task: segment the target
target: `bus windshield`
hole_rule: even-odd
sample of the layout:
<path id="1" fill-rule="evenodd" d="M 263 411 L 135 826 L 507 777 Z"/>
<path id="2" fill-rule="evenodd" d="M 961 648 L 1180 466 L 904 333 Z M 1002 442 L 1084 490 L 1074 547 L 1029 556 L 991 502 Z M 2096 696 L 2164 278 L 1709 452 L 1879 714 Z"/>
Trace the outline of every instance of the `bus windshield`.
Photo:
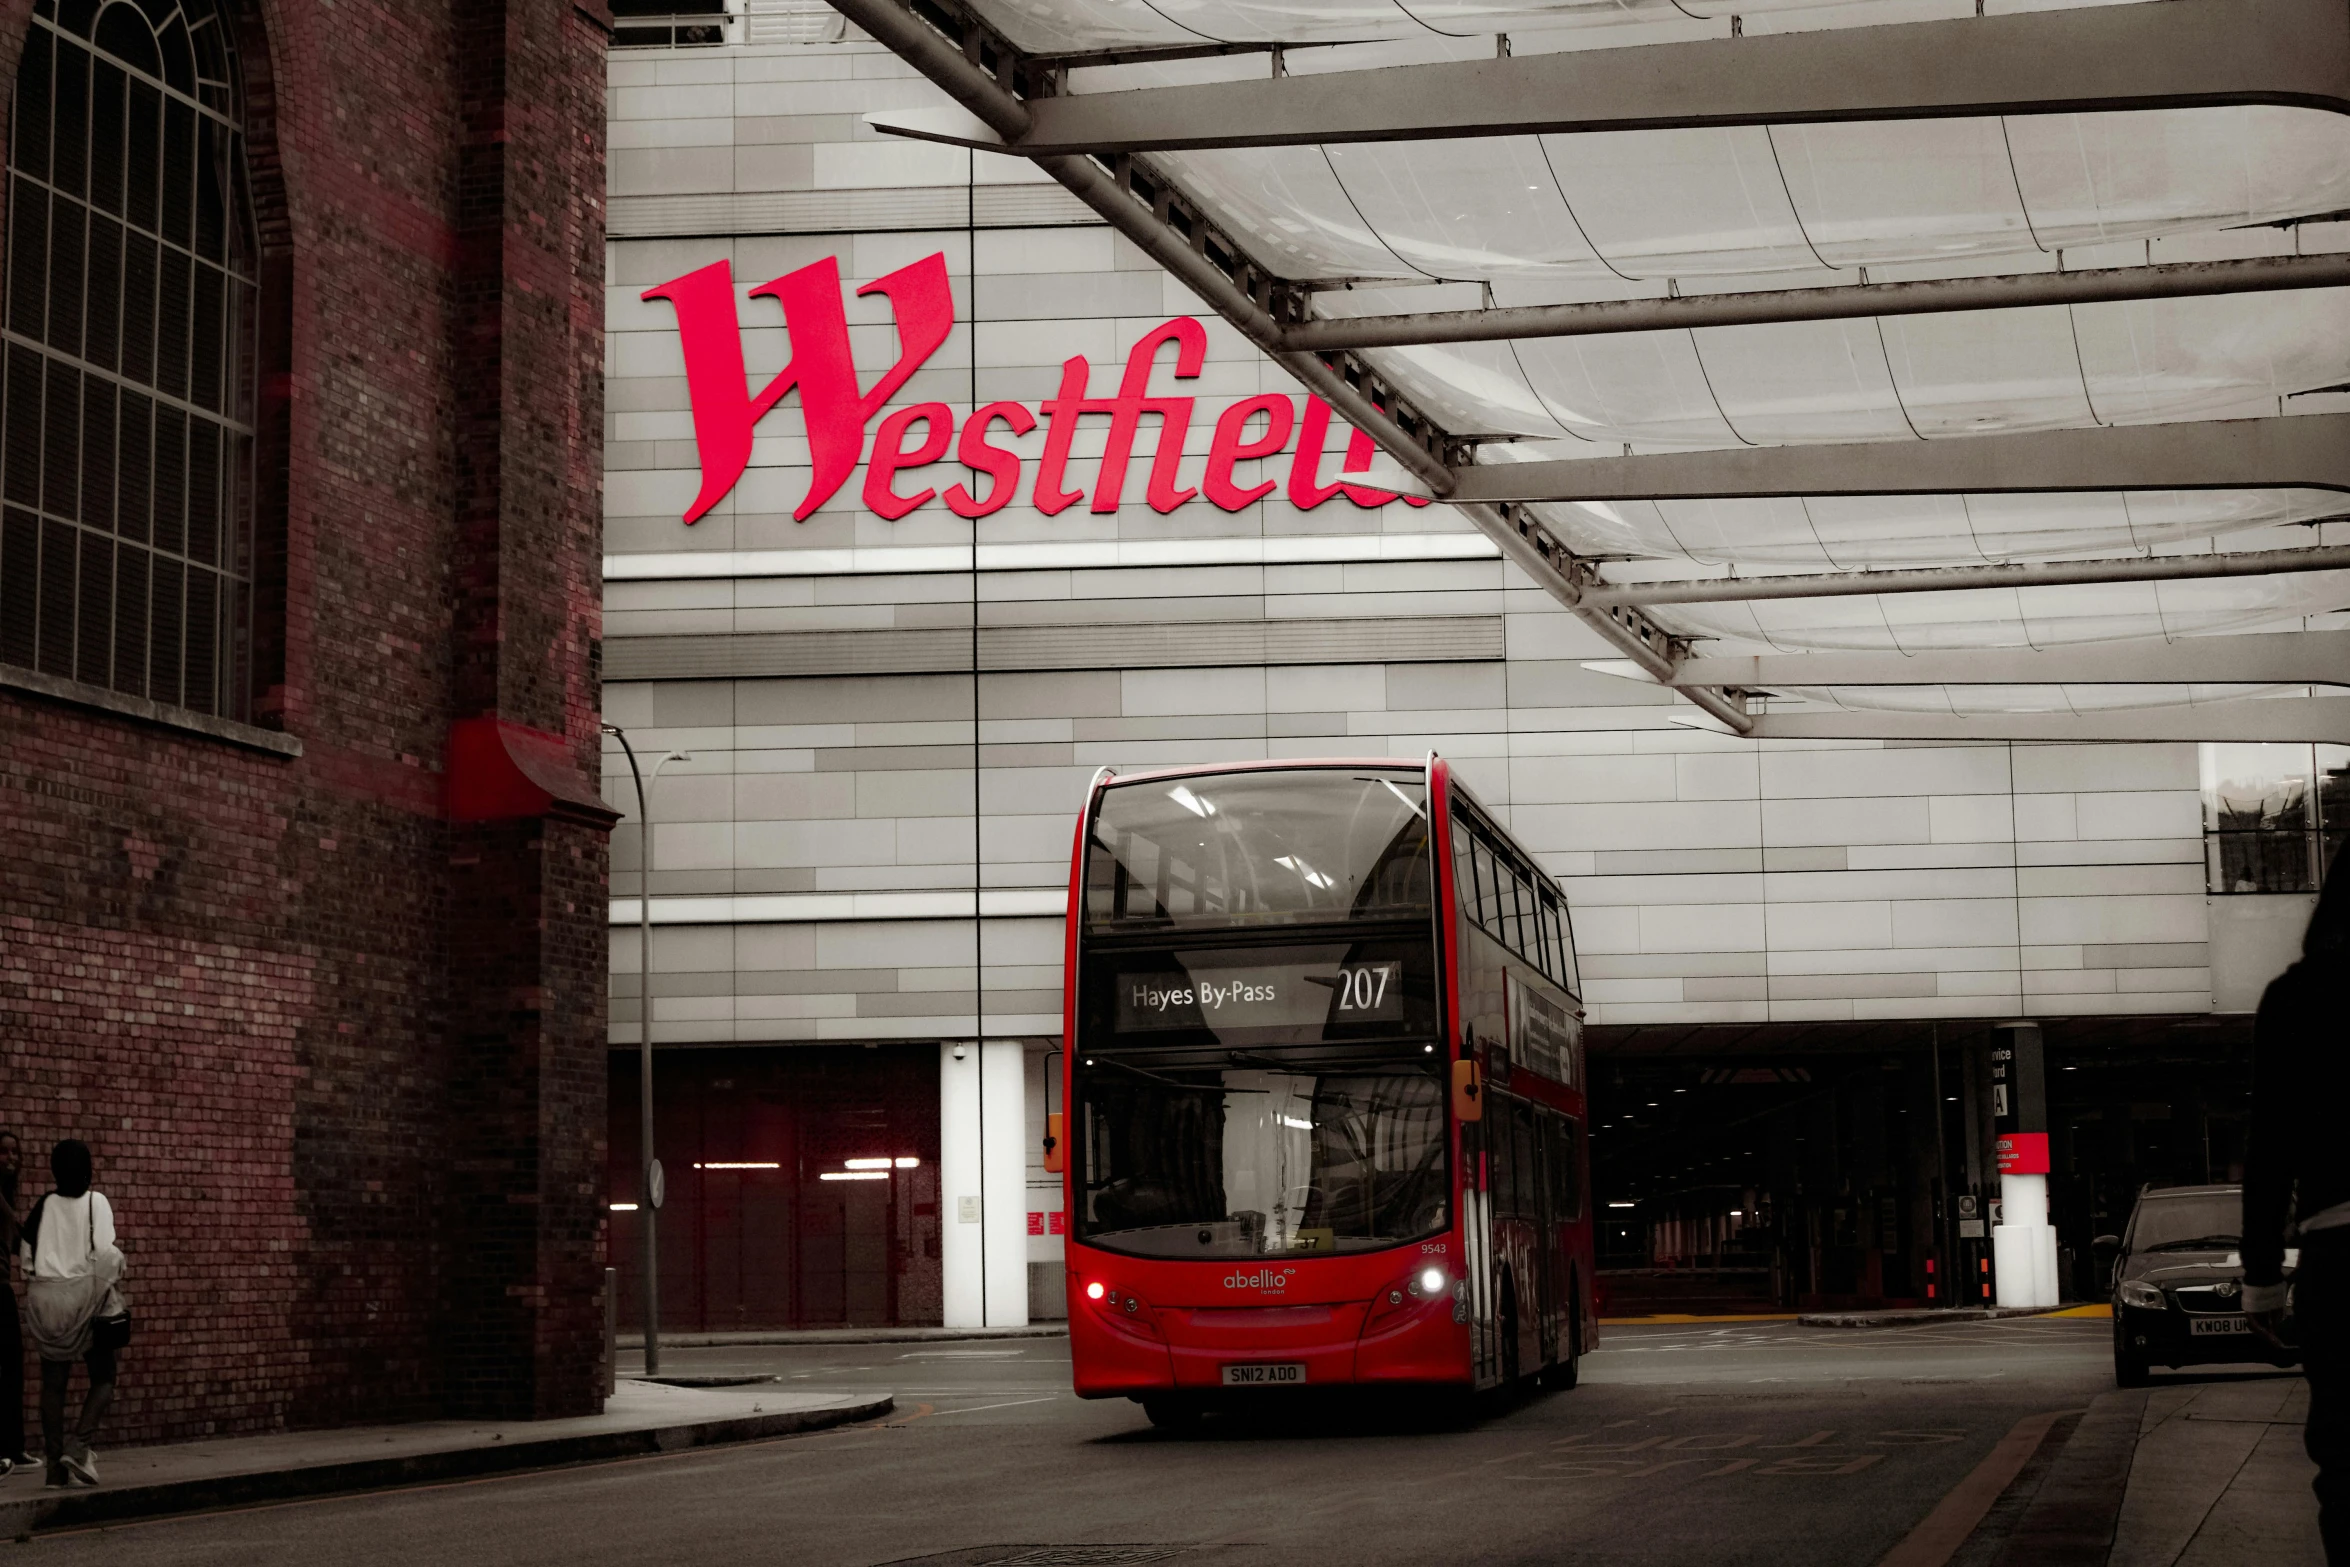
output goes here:
<path id="1" fill-rule="evenodd" d="M 1080 1128 L 1077 1233 L 1086 1243 L 1139 1256 L 1213 1258 L 1349 1253 L 1388 1247 L 1441 1232 L 1447 1224 L 1445 1099 L 1433 1067 L 1315 1069 L 1290 1062 L 1267 1068 L 1142 1066 L 1104 1057 L 1089 1063 L 1075 1083 Z"/>
<path id="2" fill-rule="evenodd" d="M 1418 771 L 1328 768 L 1260 770 L 1116 784 L 1104 789 L 1089 843 L 1085 903 L 1086 927 L 1097 932 L 1174 928 L 1247 927 L 1430 915 L 1433 883 L 1425 776 Z"/>

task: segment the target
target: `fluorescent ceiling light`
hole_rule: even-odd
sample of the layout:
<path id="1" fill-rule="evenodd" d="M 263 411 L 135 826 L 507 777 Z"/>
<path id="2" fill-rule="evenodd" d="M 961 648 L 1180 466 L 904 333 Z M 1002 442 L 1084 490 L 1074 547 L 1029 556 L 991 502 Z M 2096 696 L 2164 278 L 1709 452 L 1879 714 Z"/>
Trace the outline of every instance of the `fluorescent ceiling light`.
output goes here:
<path id="1" fill-rule="evenodd" d="M 849 1171 L 819 1173 L 819 1179 L 823 1181 L 848 1181 L 885 1180 L 889 1178 L 888 1172 L 884 1170 L 853 1170 Z"/>
<path id="2" fill-rule="evenodd" d="M 1186 786 L 1179 784 L 1168 791 L 1168 797 L 1192 813 L 1204 819 L 1217 814 L 1214 804 L 1197 796 Z"/>
<path id="3" fill-rule="evenodd" d="M 780 1168 L 780 1164 L 776 1162 L 728 1161 L 722 1162 L 695 1163 L 693 1168 L 708 1170 L 775 1170 Z"/>
<path id="4" fill-rule="evenodd" d="M 1289 856 L 1277 856 L 1272 862 L 1293 871 L 1310 885 L 1318 888 L 1327 889 L 1336 885 L 1332 879 L 1316 870 L 1300 858 Z"/>

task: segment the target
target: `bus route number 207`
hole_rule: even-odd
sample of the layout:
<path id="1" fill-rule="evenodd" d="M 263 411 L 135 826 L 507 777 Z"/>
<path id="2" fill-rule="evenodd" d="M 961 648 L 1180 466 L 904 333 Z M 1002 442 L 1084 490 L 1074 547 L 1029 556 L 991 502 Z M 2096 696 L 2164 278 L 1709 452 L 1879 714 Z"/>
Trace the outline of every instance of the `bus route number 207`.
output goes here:
<path id="1" fill-rule="evenodd" d="M 1337 1008 L 1338 1012 L 1384 1017 L 1394 1016 L 1400 1008 L 1400 997 L 1396 989 L 1399 966 L 1395 961 L 1355 965 L 1342 965 L 1337 972 Z"/>

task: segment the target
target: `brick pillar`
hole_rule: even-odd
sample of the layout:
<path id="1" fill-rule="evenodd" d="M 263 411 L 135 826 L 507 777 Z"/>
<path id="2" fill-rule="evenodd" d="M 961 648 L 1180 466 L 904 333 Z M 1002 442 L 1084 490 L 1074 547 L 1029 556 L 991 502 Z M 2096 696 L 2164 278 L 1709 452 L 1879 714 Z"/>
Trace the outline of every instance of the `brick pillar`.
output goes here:
<path id="1" fill-rule="evenodd" d="M 473 0 L 456 11 L 462 107 L 453 353 L 457 396 L 458 547 L 453 577 L 454 725 L 449 759 L 451 1063 L 442 1244 L 446 1405 L 453 1416 L 550 1418 L 599 1410 L 606 1031 L 606 835 L 615 816 L 598 798 L 599 709 L 603 30 L 574 0 Z"/>

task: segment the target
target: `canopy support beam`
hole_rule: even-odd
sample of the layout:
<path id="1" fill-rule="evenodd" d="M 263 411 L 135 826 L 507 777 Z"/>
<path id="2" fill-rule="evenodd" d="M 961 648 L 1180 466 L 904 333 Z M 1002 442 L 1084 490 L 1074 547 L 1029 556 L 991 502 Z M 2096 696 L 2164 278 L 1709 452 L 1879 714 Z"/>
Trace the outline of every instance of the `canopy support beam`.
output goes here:
<path id="1" fill-rule="evenodd" d="M 2010 433 L 1937 439 L 1769 447 L 1515 463 L 1504 461 L 1457 468 L 1447 498 L 1464 501 L 1605 501 L 1844 495 L 1974 494 L 2152 489 L 2313 488 L 2350 492 L 2350 413 Z"/>
<path id="2" fill-rule="evenodd" d="M 1929 650 L 1912 654 L 1873 651 L 1691 656 L 1676 667 L 1671 683 L 1693 682 L 1757 689 L 1791 686 L 2326 683 L 2350 685 L 2350 631 L 2333 630 L 2196 636 L 2165 642 L 2149 640 L 2050 647 Z"/>
<path id="3" fill-rule="evenodd" d="M 913 115 L 875 123 L 901 134 L 1036 156 L 1743 125 L 2269 104 L 2350 113 L 2350 10 L 2335 0 L 2167 0 L 2076 9 L 1621 47 L 1029 99 L 1026 123 L 957 127 Z M 874 0 L 837 5 L 853 18 Z"/>
<path id="4" fill-rule="evenodd" d="M 2162 741 L 2175 742 L 2350 742 L 2350 696 L 2253 699 L 2200 704 L 2071 713 L 1938 714 L 1845 712 L 1764 713 L 1756 716 L 1750 735 L 1756 739 L 1995 740 L 2062 742 Z"/>
<path id="5" fill-rule="evenodd" d="M 1304 352 L 1911 315 L 2350 286 L 2350 254 L 2325 254 L 2215 261 L 1725 294 L 1701 294 L 1544 306 L 1318 319 L 1282 327 L 1279 340 L 1289 349 Z"/>
<path id="6" fill-rule="evenodd" d="M 1639 582 L 1584 586 L 1580 599 L 1584 604 L 1649 606 L 2011 588 L 2245 577 L 2350 569 L 2350 545 L 2300 548 L 1970 566 Z"/>

